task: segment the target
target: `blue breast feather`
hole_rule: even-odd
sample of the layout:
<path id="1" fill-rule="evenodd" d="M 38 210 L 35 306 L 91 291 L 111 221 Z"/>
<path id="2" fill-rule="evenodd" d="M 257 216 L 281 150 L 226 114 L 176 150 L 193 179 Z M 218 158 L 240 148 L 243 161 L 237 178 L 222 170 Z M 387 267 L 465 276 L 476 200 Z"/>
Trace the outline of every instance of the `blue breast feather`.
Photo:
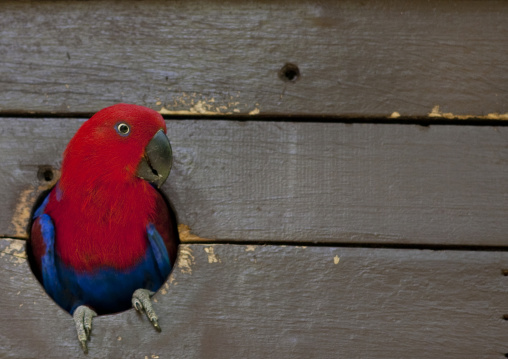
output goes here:
<path id="1" fill-rule="evenodd" d="M 72 268 L 61 263 L 54 250 L 55 236 L 54 224 L 49 215 L 42 213 L 45 205 L 45 202 L 35 214 L 39 221 L 46 251 L 41 259 L 43 285 L 50 296 L 63 308 L 72 314 L 79 305 L 88 305 L 100 314 L 113 313 L 131 308 L 131 296 L 136 289 L 143 288 L 155 291 L 163 284 L 170 272 L 171 265 L 168 253 L 162 238 L 153 224 L 147 224 L 147 234 L 149 245 L 144 256 L 135 267 L 125 270 L 119 270 L 108 267 L 85 273 L 77 272 Z"/>

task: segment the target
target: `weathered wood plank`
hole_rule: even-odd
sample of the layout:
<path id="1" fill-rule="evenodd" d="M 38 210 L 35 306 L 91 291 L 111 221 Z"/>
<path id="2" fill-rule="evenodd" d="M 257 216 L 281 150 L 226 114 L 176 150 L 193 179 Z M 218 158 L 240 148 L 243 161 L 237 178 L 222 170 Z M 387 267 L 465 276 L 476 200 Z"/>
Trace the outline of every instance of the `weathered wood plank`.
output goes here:
<path id="1" fill-rule="evenodd" d="M 403 0 L 351 1 L 322 1 L 280 0 L 268 2 L 202 1 L 179 2 L 155 1 L 90 1 L 82 2 L 40 1 L 4 1 L 0 3 L 0 112 L 78 113 L 91 112 L 120 101 L 142 104 L 169 114 L 232 114 L 359 116 L 442 116 L 448 118 L 475 116 L 500 119 L 508 119 L 508 3 L 504 1 L 419 0 L 408 2 Z M 286 62 L 297 64 L 301 75 L 295 83 L 279 79 L 279 71 Z"/>
<path id="2" fill-rule="evenodd" d="M 248 122 L 168 120 L 169 136 L 174 148 L 175 166 L 164 189 L 175 207 L 179 222 L 190 226 L 193 233 L 201 237 L 223 240 L 327 242 L 506 246 L 508 229 L 508 127 L 434 126 L 397 125 Z M 25 228 L 31 207 L 38 193 L 49 183 L 36 175 L 43 164 L 60 168 L 61 155 L 68 141 L 83 120 L 74 119 L 16 119 L 2 118 L 0 122 L 0 200 L 4 209 L 0 214 L 0 235 L 25 237 Z"/>
<path id="3" fill-rule="evenodd" d="M 501 319 L 508 311 L 508 278 L 500 272 L 508 265 L 508 252 L 435 251 L 278 246 L 199 245 L 181 245 L 178 263 L 163 291 L 156 294 L 156 306 L 163 332 L 158 334 L 144 318 L 131 311 L 94 319 L 89 358 L 171 358 L 310 358 L 501 358 L 508 350 L 508 321 Z M 76 339 L 72 319 L 49 299 L 32 276 L 25 261 L 11 255 L 1 254 L 0 299 L 0 357 L 5 358 L 68 358 L 83 357 Z M 20 253 L 23 242 L 1 238 L 3 252 Z"/>

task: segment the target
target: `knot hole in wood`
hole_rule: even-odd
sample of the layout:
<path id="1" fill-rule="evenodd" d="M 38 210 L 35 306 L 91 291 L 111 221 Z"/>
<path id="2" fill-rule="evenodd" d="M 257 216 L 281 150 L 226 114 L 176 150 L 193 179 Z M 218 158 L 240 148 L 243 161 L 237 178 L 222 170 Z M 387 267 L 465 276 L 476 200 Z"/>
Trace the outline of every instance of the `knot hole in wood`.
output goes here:
<path id="1" fill-rule="evenodd" d="M 40 166 L 38 170 L 37 177 L 40 181 L 47 182 L 52 182 L 55 176 L 54 170 L 53 170 L 52 166 L 46 165 L 42 165 L 44 166 Z"/>
<path id="2" fill-rule="evenodd" d="M 283 80 L 284 81 L 291 82 L 295 82 L 299 79 L 300 75 L 300 71 L 298 66 L 296 64 L 290 63 L 286 63 L 279 71 L 279 78 Z"/>

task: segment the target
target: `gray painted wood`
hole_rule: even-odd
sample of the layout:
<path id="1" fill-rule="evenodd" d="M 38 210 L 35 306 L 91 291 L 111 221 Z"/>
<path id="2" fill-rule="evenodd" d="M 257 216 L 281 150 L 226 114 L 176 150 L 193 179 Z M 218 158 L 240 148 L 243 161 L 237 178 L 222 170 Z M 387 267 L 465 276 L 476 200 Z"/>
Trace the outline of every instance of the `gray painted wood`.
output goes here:
<path id="1" fill-rule="evenodd" d="M 295 123 L 168 120 L 168 133 L 173 146 L 175 161 L 174 168 L 163 188 L 176 209 L 179 222 L 190 226 L 195 235 L 215 240 L 361 243 L 451 245 L 485 245 L 506 246 L 508 229 L 508 127 L 437 126 L 312 123 Z M 18 118 L 1 118 L 0 123 L 0 200 L 4 209 L 0 214 L 0 235 L 24 237 L 27 220 L 37 194 L 51 184 L 37 178 L 39 167 L 46 165 L 60 167 L 62 151 L 83 120 L 59 118 L 36 119 Z"/>
<path id="2" fill-rule="evenodd" d="M 120 101 L 142 104 L 169 114 L 233 114 L 347 116 L 387 117 L 396 112 L 402 116 L 469 116 L 508 119 L 508 3 L 504 1 L 429 1 L 381 0 L 364 2 L 352 1 L 296 1 L 278 0 L 269 2 L 213 1 L 168 2 L 164 1 L 92 1 L 80 2 L 42 1 L 38 2 L 2 1 L 0 5 L 0 113 L 24 113 L 28 112 L 65 114 L 90 113 Z M 288 62 L 298 65 L 301 75 L 295 83 L 280 80 L 278 72 Z"/>
<path id="3" fill-rule="evenodd" d="M 167 285 L 156 296 L 155 308 L 160 318 L 162 333 L 157 333 L 143 317 L 131 310 L 123 313 L 95 319 L 88 358 L 360 358 L 502 358 L 508 351 L 508 321 L 501 319 L 508 311 L 508 278 L 500 273 L 508 264 L 508 252 L 482 252 L 271 246 L 255 246 L 194 244 L 181 246 L 179 259 Z M 52 302 L 32 276 L 25 261 L 9 254 L 0 254 L 0 312 L 3 323 L 0 327 L 0 357 L 5 358 L 82 358 L 71 317 Z M 0 238 L 2 252 L 22 253 L 24 242 Z"/>

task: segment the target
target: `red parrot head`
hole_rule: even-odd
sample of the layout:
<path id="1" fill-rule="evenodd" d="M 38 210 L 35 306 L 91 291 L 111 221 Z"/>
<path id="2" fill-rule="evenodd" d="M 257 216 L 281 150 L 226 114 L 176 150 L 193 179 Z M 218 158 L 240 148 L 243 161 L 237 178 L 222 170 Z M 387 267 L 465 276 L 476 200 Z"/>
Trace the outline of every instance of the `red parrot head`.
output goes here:
<path id="1" fill-rule="evenodd" d="M 169 175 L 172 164 L 172 150 L 166 134 L 166 125 L 161 115 L 155 111 L 142 106 L 127 104 L 119 104 L 102 109 L 83 124 L 69 143 L 64 155 L 61 183 L 64 188 L 70 183 L 80 183 L 85 186 L 84 190 L 93 188 L 99 183 L 111 185 L 115 183 L 129 184 L 142 179 L 152 183 L 160 188 Z"/>

